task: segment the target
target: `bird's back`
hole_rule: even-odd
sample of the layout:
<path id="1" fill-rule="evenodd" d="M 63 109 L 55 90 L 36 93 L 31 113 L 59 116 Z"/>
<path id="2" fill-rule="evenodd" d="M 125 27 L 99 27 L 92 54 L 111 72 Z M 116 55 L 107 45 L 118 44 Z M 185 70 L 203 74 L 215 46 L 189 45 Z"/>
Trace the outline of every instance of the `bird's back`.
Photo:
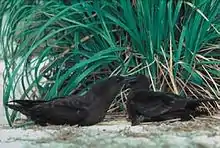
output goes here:
<path id="1" fill-rule="evenodd" d="M 41 104 L 34 106 L 30 111 L 31 115 L 31 119 L 35 121 L 40 124 L 47 123 L 57 125 L 61 125 L 65 124 L 74 125 L 81 121 L 84 118 L 88 115 L 88 109 L 87 111 L 88 105 L 80 101 L 80 98 L 82 97 L 76 96 L 72 98 L 64 98 L 55 100 Z"/>
<path id="2" fill-rule="evenodd" d="M 197 100 L 185 97 L 178 95 L 172 93 L 158 92 L 143 90 L 136 90 L 129 94 L 127 104 L 128 114 L 130 114 L 129 118 L 134 121 L 132 122 L 134 123 L 138 123 L 138 116 L 144 116 L 144 121 L 160 121 L 172 119 L 179 118 L 182 120 L 189 120 L 191 119 L 191 115 L 194 116 L 198 116 L 203 114 L 199 112 L 195 109 L 200 106 L 202 102 L 212 102 L 216 100 Z"/>

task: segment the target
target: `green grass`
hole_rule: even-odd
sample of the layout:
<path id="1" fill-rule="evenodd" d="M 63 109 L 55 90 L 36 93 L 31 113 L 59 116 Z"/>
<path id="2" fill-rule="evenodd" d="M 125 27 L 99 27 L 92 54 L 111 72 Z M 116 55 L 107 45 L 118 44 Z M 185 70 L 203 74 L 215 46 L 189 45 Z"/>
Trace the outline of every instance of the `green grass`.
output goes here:
<path id="1" fill-rule="evenodd" d="M 7 15 L 5 24 L 1 24 L 2 30 L 0 34 L 3 50 L 3 57 L 5 62 L 4 83 L 4 93 L 3 100 L 5 104 L 12 99 L 41 99 L 50 100 L 58 96 L 65 96 L 77 92 L 81 94 L 85 92 L 97 79 L 101 79 L 115 74 L 130 75 L 137 73 L 145 74 L 151 78 L 153 90 L 169 91 L 183 95 L 208 98 L 219 98 L 219 91 L 220 87 L 219 76 L 220 55 L 219 51 L 220 23 L 218 18 L 220 14 L 220 1 L 216 0 L 193 0 L 189 2 L 185 1 L 161 0 L 137 1 L 133 3 L 129 0 L 117 0 L 73 1 L 72 6 L 66 6 L 62 2 L 57 0 L 43 1 L 43 3 L 28 4 L 23 1 L 5 1 L 1 0 L 2 9 L 0 11 L 0 16 Z M 5 108 L 8 121 L 11 126 L 17 116 L 16 112 L 11 113 Z M 18 95 L 18 88 L 20 88 L 20 95 Z"/>

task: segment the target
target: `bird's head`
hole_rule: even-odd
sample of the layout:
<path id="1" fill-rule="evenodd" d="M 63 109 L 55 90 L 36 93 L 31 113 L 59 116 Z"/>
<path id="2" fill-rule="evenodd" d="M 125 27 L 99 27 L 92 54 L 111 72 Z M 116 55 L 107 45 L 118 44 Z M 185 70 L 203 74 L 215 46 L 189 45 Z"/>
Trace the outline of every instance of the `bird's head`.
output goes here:
<path id="1" fill-rule="evenodd" d="M 96 84 L 92 86 L 91 90 L 89 92 L 104 99 L 105 100 L 113 101 L 116 96 L 121 92 L 122 88 L 127 88 L 127 85 L 131 85 L 128 83 L 134 81 L 135 77 L 129 77 L 117 76 L 113 76 L 106 79 L 101 81 L 102 82 L 97 82 Z"/>
<path id="2" fill-rule="evenodd" d="M 111 101 L 115 98 L 117 94 L 119 94 L 122 89 L 122 87 L 126 88 L 130 88 L 135 90 L 138 89 L 149 89 L 150 83 L 149 78 L 143 75 L 135 75 L 131 76 L 113 76 L 101 81 L 102 82 L 98 82 L 94 85 L 92 87 L 90 91 L 92 93 L 103 98 L 107 99 L 110 101 Z"/>
<path id="3" fill-rule="evenodd" d="M 125 82 L 126 88 L 129 88 L 133 90 L 149 90 L 150 88 L 151 83 L 150 78 L 146 76 L 141 74 L 136 74 L 138 75 L 134 75 L 125 77 L 124 84 Z"/>
<path id="4" fill-rule="evenodd" d="M 106 79 L 101 81 L 102 82 L 97 82 L 96 84 L 92 86 L 91 91 L 96 94 L 98 95 L 102 95 L 102 96 L 114 98 L 120 91 L 122 87 L 125 84 L 126 80 L 125 82 L 125 77 L 119 76 L 113 76 L 111 77 L 110 77 Z"/>

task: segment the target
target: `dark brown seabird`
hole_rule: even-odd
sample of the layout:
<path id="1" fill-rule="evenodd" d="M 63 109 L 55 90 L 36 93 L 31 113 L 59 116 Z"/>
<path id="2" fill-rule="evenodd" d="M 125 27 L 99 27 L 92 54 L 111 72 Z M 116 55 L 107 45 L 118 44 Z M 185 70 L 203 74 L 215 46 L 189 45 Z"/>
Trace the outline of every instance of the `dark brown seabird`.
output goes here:
<path id="1" fill-rule="evenodd" d="M 163 92 L 157 92 L 149 90 L 149 85 L 148 87 L 146 86 L 150 84 L 149 82 L 149 78 L 147 77 L 141 76 L 137 76 L 137 79 L 132 81 L 130 86 L 131 90 L 127 98 L 127 102 L 126 105 L 127 109 L 128 117 L 131 122 L 132 125 L 137 125 L 141 123 L 139 122 L 149 122 L 169 120 L 178 118 L 182 121 L 186 121 L 192 119 L 192 117 L 194 117 L 208 114 L 208 112 L 202 111 L 198 111 L 197 108 L 202 105 L 200 104 L 203 103 L 208 102 L 213 103 L 218 100 L 211 99 L 201 100 L 203 99 L 198 100 L 186 97 L 181 96 L 176 94 Z"/>
<path id="2" fill-rule="evenodd" d="M 5 105 L 10 108 L 20 112 L 25 115 L 37 124 L 44 126 L 48 124 L 57 125 L 65 125 L 63 124 L 71 125 L 75 125 L 77 124 L 81 126 L 86 126 L 93 125 L 103 120 L 108 109 L 110 105 L 116 96 L 121 90 L 122 86 L 126 83 L 126 79 L 121 76 L 113 76 L 103 81 L 92 86 L 92 87 L 85 95 L 81 96 L 69 96 L 60 98 L 50 101 L 44 101 L 22 100 L 15 100 Z"/>

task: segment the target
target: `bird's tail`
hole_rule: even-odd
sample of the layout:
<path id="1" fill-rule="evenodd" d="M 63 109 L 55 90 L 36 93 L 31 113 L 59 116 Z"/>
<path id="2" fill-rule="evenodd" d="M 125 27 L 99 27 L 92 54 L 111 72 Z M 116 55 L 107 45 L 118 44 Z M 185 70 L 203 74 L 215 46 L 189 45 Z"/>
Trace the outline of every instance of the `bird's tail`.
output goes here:
<path id="1" fill-rule="evenodd" d="M 200 103 L 211 103 L 211 105 L 214 105 L 214 103 L 219 102 L 220 102 L 220 100 L 212 99 L 191 99 L 187 101 L 187 107 L 192 108 L 198 107 L 198 106 L 202 104 Z"/>
<path id="2" fill-rule="evenodd" d="M 28 107 L 29 108 L 42 103 L 43 103 L 47 102 L 43 100 L 12 100 L 14 101 L 10 101 L 10 103 L 16 103 L 25 107 Z"/>
<path id="3" fill-rule="evenodd" d="M 194 102 L 203 103 L 208 103 L 211 102 L 209 103 L 214 102 L 219 102 L 220 100 L 216 99 L 191 99 L 190 102 Z"/>
<path id="4" fill-rule="evenodd" d="M 42 100 L 13 100 L 6 104 L 5 105 L 11 109 L 12 109 L 16 111 L 18 111 L 27 116 L 29 116 L 30 108 L 34 107 L 33 106 L 46 102 Z"/>

